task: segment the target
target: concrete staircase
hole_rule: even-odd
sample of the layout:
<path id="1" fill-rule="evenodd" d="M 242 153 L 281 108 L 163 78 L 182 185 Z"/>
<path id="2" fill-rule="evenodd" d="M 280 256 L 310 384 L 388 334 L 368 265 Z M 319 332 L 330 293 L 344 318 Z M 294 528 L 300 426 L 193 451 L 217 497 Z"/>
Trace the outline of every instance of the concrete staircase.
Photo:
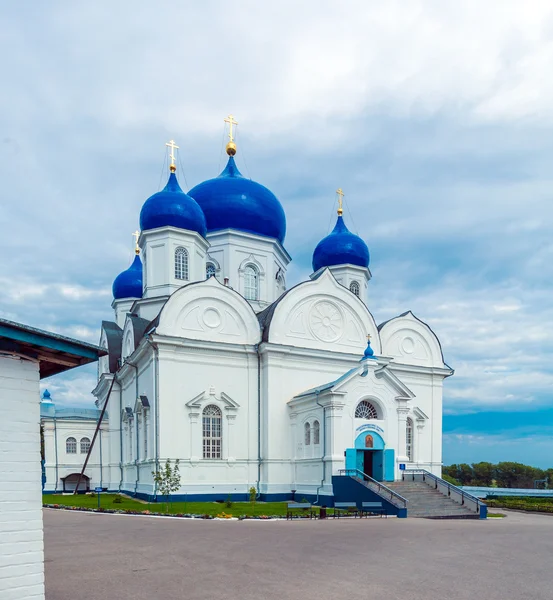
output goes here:
<path id="1" fill-rule="evenodd" d="M 470 518 L 479 519 L 479 514 L 452 500 L 437 490 L 423 482 L 411 481 L 398 481 L 394 482 L 386 482 L 386 486 L 390 488 L 408 500 L 407 509 L 407 517 L 432 518 Z"/>

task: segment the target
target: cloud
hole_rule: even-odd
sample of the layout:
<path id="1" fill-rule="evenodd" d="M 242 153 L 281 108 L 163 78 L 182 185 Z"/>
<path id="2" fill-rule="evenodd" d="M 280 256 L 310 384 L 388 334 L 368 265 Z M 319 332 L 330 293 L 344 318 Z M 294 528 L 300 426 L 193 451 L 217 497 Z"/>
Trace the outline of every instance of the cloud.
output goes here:
<path id="1" fill-rule="evenodd" d="M 553 56 L 553 11 L 549 2 L 398 2 L 282 2 L 275 6 L 246 0 L 229 16 L 218 1 L 171 3 L 164 0 L 157 3 L 49 3 L 43 6 L 2 7 L 0 49 L 6 59 L 0 101 L 3 259 L 0 263 L 0 303 L 2 316 L 96 342 L 101 319 L 111 318 L 110 289 L 114 277 L 132 262 L 132 238 L 143 201 L 163 185 L 164 141 L 174 137 L 181 147 L 179 177 L 188 187 L 217 174 L 223 165 L 223 117 L 231 111 L 239 120 L 237 161 L 245 174 L 269 186 L 283 202 L 288 221 L 287 248 L 294 258 L 287 281 L 291 285 L 309 275 L 312 250 L 333 225 L 334 189 L 345 189 L 347 224 L 367 240 L 371 253 L 370 307 L 379 322 L 410 309 L 433 327 L 456 374 L 444 384 L 445 413 L 459 415 L 490 409 L 505 412 L 521 406 L 537 409 L 549 406 L 553 373 L 548 358 L 553 349 L 547 326 L 552 322 L 553 240 L 552 232 L 553 86 L 545 74 Z M 84 402 L 95 377 L 76 373 L 56 378 L 58 400 Z"/>

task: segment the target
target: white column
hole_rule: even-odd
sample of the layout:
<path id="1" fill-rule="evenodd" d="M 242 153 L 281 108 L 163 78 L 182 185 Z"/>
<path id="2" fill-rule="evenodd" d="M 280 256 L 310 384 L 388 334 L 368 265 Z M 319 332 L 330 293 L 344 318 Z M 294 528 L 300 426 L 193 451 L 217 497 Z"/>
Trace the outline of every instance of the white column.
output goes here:
<path id="1" fill-rule="evenodd" d="M 191 462 L 195 462 L 198 461 L 203 451 L 201 447 L 200 430 L 199 418 L 200 414 L 199 412 L 189 412 L 190 426 L 190 436 L 189 434 L 190 446 L 189 457 Z"/>
<path id="2" fill-rule="evenodd" d="M 407 462 L 408 460 L 406 449 L 406 433 L 407 417 L 409 412 L 409 408 L 404 405 L 397 407 L 398 421 L 398 444 L 397 451 L 396 462 Z"/>
<path id="3" fill-rule="evenodd" d="M 326 405 L 324 401 L 320 401 L 324 405 L 325 418 L 324 444 L 325 480 L 328 484 L 332 484 L 331 475 L 337 475 L 340 468 L 344 468 L 344 454 L 345 448 L 340 435 L 342 414 L 345 404 L 335 400 L 330 400 Z"/>

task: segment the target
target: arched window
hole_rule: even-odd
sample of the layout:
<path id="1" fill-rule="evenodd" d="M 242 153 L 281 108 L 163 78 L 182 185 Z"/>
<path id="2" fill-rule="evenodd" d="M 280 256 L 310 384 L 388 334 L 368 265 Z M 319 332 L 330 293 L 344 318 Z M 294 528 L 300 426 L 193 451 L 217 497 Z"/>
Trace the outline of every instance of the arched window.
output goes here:
<path id="1" fill-rule="evenodd" d="M 186 249 L 182 247 L 178 247 L 175 251 L 175 278 L 181 280 L 189 280 L 189 266 L 188 253 Z"/>
<path id="2" fill-rule="evenodd" d="M 320 442 L 320 424 L 318 420 L 315 420 L 313 424 L 313 444 L 317 446 Z"/>
<path id="3" fill-rule="evenodd" d="M 77 442 L 75 438 L 73 437 L 69 437 L 66 441 L 66 453 L 71 454 L 76 454 L 77 452 Z"/>
<path id="4" fill-rule="evenodd" d="M 410 462 L 413 460 L 413 422 L 411 418 L 407 418 L 406 425 L 406 454 Z"/>
<path id="5" fill-rule="evenodd" d="M 222 459 L 221 449 L 222 435 L 222 414 L 220 409 L 214 405 L 209 405 L 204 409 L 202 417 L 203 431 L 203 458 L 210 459 Z"/>
<path id="6" fill-rule="evenodd" d="M 206 279 L 208 279 L 216 274 L 216 268 L 214 264 L 212 263 L 207 263 L 206 266 Z"/>
<path id="7" fill-rule="evenodd" d="M 83 437 L 80 441 L 80 453 L 83 454 L 87 454 L 89 451 L 91 443 L 90 439 L 87 437 Z"/>
<path id="8" fill-rule="evenodd" d="M 350 284 L 349 288 L 352 293 L 358 297 L 360 296 L 360 287 L 358 282 L 356 281 L 352 281 Z"/>
<path id="9" fill-rule="evenodd" d="M 378 412 L 373 404 L 365 400 L 361 401 L 356 408 L 355 414 L 355 418 L 366 419 L 378 419 Z"/>
<path id="10" fill-rule="evenodd" d="M 311 442 L 311 430 L 310 425 L 307 421 L 304 426 L 304 440 L 305 446 L 309 446 Z"/>
<path id="11" fill-rule="evenodd" d="M 251 265 L 247 265 L 244 270 L 244 297 L 248 300 L 259 300 L 259 276 L 258 271 L 255 266 Z"/>

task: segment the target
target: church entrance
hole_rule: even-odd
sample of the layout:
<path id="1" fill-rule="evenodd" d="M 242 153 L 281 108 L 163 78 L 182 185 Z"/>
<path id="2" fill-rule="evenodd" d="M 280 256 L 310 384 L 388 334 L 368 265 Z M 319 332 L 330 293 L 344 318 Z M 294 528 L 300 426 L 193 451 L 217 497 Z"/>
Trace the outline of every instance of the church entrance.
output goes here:
<path id="1" fill-rule="evenodd" d="M 357 435 L 355 442 L 355 447 L 346 449 L 345 456 L 345 465 L 346 469 L 358 472 L 358 477 L 362 473 L 366 476 L 379 481 L 394 481 L 395 467 L 395 455 L 394 450 L 390 448 L 386 448 L 383 438 L 373 430 L 368 430 Z"/>
<path id="2" fill-rule="evenodd" d="M 363 455 L 363 473 L 369 477 L 374 478 L 373 465 L 374 457 L 373 455 L 375 451 L 365 450 L 366 451 L 361 451 Z"/>

